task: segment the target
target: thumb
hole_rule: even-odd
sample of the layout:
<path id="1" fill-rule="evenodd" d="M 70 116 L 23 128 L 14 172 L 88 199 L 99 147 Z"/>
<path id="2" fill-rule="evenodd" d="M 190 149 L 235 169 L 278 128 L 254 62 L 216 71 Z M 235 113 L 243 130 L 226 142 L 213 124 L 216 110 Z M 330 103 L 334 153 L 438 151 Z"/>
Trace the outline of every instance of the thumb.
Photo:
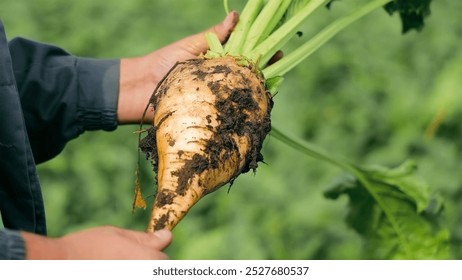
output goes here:
<path id="1" fill-rule="evenodd" d="M 172 234 L 169 230 L 165 229 L 160 230 L 153 233 L 149 233 L 130 230 L 119 228 L 113 228 L 117 233 L 138 243 L 144 246 L 150 247 L 154 249 L 161 250 L 165 249 L 172 241 Z"/>
<path id="2" fill-rule="evenodd" d="M 207 32 L 214 32 L 222 43 L 226 41 L 230 34 L 233 30 L 239 19 L 239 14 L 235 11 L 231 11 L 222 22 L 214 26 L 208 30 L 204 32 L 203 32 L 202 36 Z"/>
<path id="3" fill-rule="evenodd" d="M 238 13 L 232 10 L 226 17 L 223 21 L 206 30 L 202 32 L 185 38 L 177 42 L 180 46 L 182 45 L 189 53 L 193 54 L 198 55 L 205 52 L 208 48 L 208 44 L 205 38 L 205 34 L 209 32 L 214 32 L 222 43 L 226 41 L 239 19 Z"/>
<path id="4" fill-rule="evenodd" d="M 161 250 L 165 249 L 171 242 L 172 240 L 172 232 L 166 229 L 161 229 L 163 230 L 155 231 L 153 234 L 155 238 L 151 242 L 152 245 L 158 249 Z"/>

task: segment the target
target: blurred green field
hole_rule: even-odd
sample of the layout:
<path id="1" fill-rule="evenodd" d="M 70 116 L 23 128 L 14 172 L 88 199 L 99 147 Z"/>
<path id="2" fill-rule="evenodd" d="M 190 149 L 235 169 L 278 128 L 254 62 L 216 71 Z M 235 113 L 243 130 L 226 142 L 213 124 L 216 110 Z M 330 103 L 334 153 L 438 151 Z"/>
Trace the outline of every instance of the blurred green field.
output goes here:
<path id="1" fill-rule="evenodd" d="M 446 222 L 451 234 L 452 258 L 462 259 L 462 89 L 457 85 L 462 75 L 462 38 L 461 1 L 432 1 L 432 12 L 423 31 L 402 35 L 399 18 L 378 10 L 347 29 L 288 74 L 276 97 L 272 117 L 273 125 L 283 131 L 303 139 L 338 156 L 363 165 L 375 164 L 394 166 L 409 158 L 415 159 L 419 166 L 419 174 L 444 197 Z M 324 198 L 323 194 L 343 173 L 337 168 L 307 157 L 270 136 L 264 145 L 265 164 L 261 164 L 255 175 L 248 173 L 238 178 L 230 189 L 226 186 L 200 201 L 174 231 L 174 241 L 167 251 L 172 259 L 364 259 L 361 238 L 344 223 L 348 200 L 344 198 L 334 201 Z M 16 0 L 0 0 L 0 17 L 3 21 L 9 38 L 20 36 L 61 46 L 76 55 L 103 58 L 124 57 L 141 55 L 188 35 L 198 32 L 220 21 L 225 15 L 221 0 L 100 1 Z M 137 158 L 137 126 L 123 126 L 112 132 L 88 132 L 68 144 L 62 155 L 38 167 L 47 211 L 49 235 L 56 236 L 97 225 L 111 224 L 127 228 L 144 230 L 150 212 L 141 210 L 131 213 Z M 347 9 L 349 0 L 335 2 L 331 10 L 321 9 L 302 28 L 303 36 L 294 40 L 287 49 L 297 45 Z M 154 174 L 149 162 L 142 160 L 142 188 L 150 203 L 154 192 Z M 230 6 L 239 10 L 244 0 L 231 0 Z"/>

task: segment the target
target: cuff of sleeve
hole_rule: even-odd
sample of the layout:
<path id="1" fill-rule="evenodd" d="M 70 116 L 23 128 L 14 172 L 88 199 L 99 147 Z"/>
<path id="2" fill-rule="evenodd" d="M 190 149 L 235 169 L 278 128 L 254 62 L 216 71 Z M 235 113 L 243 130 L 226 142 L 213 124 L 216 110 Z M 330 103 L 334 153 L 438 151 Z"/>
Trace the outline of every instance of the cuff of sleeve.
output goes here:
<path id="1" fill-rule="evenodd" d="M 25 248 L 24 241 L 19 231 L 4 229 L 0 229 L 0 259 L 11 260 L 21 260 L 25 259 Z"/>
<path id="2" fill-rule="evenodd" d="M 117 126 L 117 105 L 119 90 L 120 60 L 108 60 L 85 58 L 78 57 L 77 60 L 77 66 L 79 82 L 78 119 L 84 130 L 105 130 L 109 131 L 114 130 Z"/>

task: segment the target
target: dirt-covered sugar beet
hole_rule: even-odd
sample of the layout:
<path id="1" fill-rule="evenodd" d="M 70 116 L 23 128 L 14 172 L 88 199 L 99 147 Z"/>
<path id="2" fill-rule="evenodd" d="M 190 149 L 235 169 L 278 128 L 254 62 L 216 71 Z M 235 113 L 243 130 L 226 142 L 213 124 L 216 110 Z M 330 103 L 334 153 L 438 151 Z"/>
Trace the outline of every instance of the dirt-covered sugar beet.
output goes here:
<path id="1" fill-rule="evenodd" d="M 240 174 L 257 168 L 257 163 L 263 159 L 260 151 L 264 140 L 271 128 L 270 113 L 272 106 L 271 96 L 265 89 L 264 81 L 252 65 L 242 66 L 246 64 L 230 56 L 213 59 L 200 58 L 178 63 L 158 86 L 151 99 L 151 103 L 155 114 L 152 128 L 148 130 L 147 136 L 140 141 L 140 148 L 152 161 L 156 171 L 157 193 L 147 231 L 151 231 L 163 228 L 172 229 L 201 197 L 234 180 Z"/>

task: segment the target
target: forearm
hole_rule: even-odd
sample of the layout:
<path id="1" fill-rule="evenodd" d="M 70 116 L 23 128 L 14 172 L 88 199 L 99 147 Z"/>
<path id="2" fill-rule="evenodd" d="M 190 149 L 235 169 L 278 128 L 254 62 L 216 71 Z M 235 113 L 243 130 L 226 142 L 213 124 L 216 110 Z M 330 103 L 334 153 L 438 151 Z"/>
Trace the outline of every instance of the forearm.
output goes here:
<path id="1" fill-rule="evenodd" d="M 51 238 L 31 233 L 25 232 L 20 232 L 24 240 L 26 252 L 25 258 L 30 260 L 39 259 L 57 260 L 58 259 L 66 259 L 64 253 L 63 255 L 64 250 L 60 249 L 58 239 Z"/>

